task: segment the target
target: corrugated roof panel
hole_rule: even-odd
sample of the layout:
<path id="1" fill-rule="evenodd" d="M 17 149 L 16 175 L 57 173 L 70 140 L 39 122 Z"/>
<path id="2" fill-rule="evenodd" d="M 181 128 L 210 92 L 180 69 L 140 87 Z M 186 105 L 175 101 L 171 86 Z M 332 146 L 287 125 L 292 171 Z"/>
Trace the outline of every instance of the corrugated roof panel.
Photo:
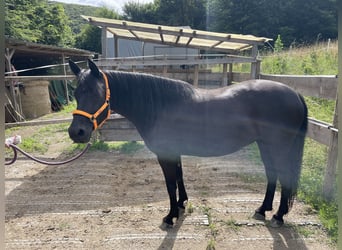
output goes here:
<path id="1" fill-rule="evenodd" d="M 161 43 L 178 46 L 182 45 L 191 47 L 211 50 L 212 49 L 224 51 L 240 51 L 252 48 L 255 45 L 260 45 L 272 39 L 250 35 L 233 34 L 212 32 L 190 29 L 186 27 L 175 27 L 135 22 L 120 20 L 85 16 L 81 16 L 88 20 L 91 24 L 104 27 L 107 27 L 107 30 L 121 38 L 134 39 L 144 41 L 153 41 L 157 43 Z"/>
<path id="2" fill-rule="evenodd" d="M 128 30 L 122 29 L 107 28 L 107 30 L 113 34 L 118 36 L 121 37 L 126 37 L 130 39 L 130 38 L 134 38 L 134 35 L 130 32 Z"/>

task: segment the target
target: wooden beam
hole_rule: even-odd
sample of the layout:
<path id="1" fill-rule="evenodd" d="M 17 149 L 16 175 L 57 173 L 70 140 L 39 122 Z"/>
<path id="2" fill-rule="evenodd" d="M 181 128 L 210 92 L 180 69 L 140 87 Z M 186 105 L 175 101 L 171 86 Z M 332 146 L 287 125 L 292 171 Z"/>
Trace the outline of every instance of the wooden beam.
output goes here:
<path id="1" fill-rule="evenodd" d="M 7 76 L 5 77 L 5 81 L 11 81 L 13 80 L 31 82 L 29 81 L 44 80 L 72 80 L 76 78 L 75 75 L 65 75 L 67 76 L 61 75 L 46 75 L 44 76 Z"/>
<path id="2" fill-rule="evenodd" d="M 193 38 L 196 37 L 196 31 L 193 31 L 193 32 L 192 36 L 190 36 L 186 44 L 186 46 L 189 46 Z"/>
<path id="3" fill-rule="evenodd" d="M 227 86 L 228 84 L 228 74 L 227 76 L 228 67 L 227 63 L 224 63 L 223 65 L 222 80 L 221 86 Z"/>
<path id="4" fill-rule="evenodd" d="M 127 23 L 125 22 L 123 22 L 123 24 L 127 29 L 135 38 L 139 40 L 140 38 L 139 37 L 132 29 L 128 28 Z"/>
<path id="5" fill-rule="evenodd" d="M 164 39 L 161 26 L 159 26 L 158 29 L 161 41 L 162 42 L 164 43 Z"/>
<path id="6" fill-rule="evenodd" d="M 67 84 L 67 80 L 65 78 L 64 81 L 64 85 L 65 91 L 66 103 L 69 104 L 69 93 Z M 65 58 L 65 54 L 62 54 L 63 71 L 64 75 L 66 75 L 66 67 Z"/>
<path id="7" fill-rule="evenodd" d="M 188 56 L 188 58 L 184 60 L 185 59 L 174 59 L 158 60 L 154 60 L 158 57 L 155 56 L 148 58 L 149 57 L 139 58 L 120 58 L 120 60 L 113 59 L 109 59 L 98 61 L 96 64 L 103 67 L 108 66 L 126 65 L 130 66 L 134 64 L 135 65 L 153 66 L 160 65 L 187 65 L 212 64 L 235 63 L 249 63 L 254 62 L 253 58 L 238 56 L 227 56 L 219 58 L 220 57 L 208 59 L 207 58 L 203 59 L 198 58 L 198 55 L 193 56 L 195 57 Z M 161 56 L 157 59 L 163 59 Z"/>
<path id="8" fill-rule="evenodd" d="M 318 76 L 288 75 L 274 75 L 260 74 L 260 78 L 270 80 L 277 81 L 285 84 L 291 87 L 305 96 L 310 96 L 329 99 L 334 100 L 336 97 L 338 81 L 337 76 L 317 75 Z"/>
<path id="9" fill-rule="evenodd" d="M 118 41 L 118 37 L 114 35 L 114 56 L 115 58 L 119 57 L 119 48 Z"/>
<path id="10" fill-rule="evenodd" d="M 199 73 L 199 65 L 197 65 L 199 64 L 195 65 L 194 76 L 193 85 L 196 87 L 198 87 Z"/>
<path id="11" fill-rule="evenodd" d="M 101 35 L 101 41 L 102 51 L 101 53 L 103 58 L 107 58 L 107 29 L 104 25 L 104 27 L 102 27 L 101 32 L 102 30 Z"/>
<path id="12" fill-rule="evenodd" d="M 332 201 L 335 197 L 335 191 L 336 173 L 336 169 L 338 153 L 338 133 L 333 133 L 330 135 L 330 139 L 328 155 L 327 165 L 325 173 L 324 178 L 322 193 L 324 198 L 328 201 Z M 338 97 L 336 101 L 333 123 L 333 127 L 338 129 Z"/>
<path id="13" fill-rule="evenodd" d="M 309 118 L 308 128 L 307 135 L 309 137 L 324 145 L 329 146 L 331 142 L 331 138 L 333 133 L 338 133 L 338 129 L 333 127 L 333 125 L 317 120 L 313 118 Z"/>
<path id="14" fill-rule="evenodd" d="M 83 16 L 85 18 L 93 25 L 98 26 L 104 26 L 112 28 L 123 29 L 145 32 L 156 33 L 156 27 L 150 27 L 138 25 L 132 22 L 129 24 L 124 21 L 121 23 L 106 22 L 90 18 Z M 245 39 L 242 37 L 239 38 L 231 36 L 228 41 L 235 43 L 243 43 L 253 45 L 264 45 L 265 39 L 261 38 L 259 40 L 252 40 L 247 38 Z M 210 32 L 203 34 L 196 34 L 196 37 L 201 39 L 221 41 L 227 41 L 227 37 L 220 35 Z M 177 36 L 179 33 L 179 31 L 173 30 L 165 30 L 164 28 L 163 33 L 164 35 L 168 35 Z M 197 31 L 192 29 L 192 32 L 184 32 L 182 36 L 185 37 L 194 37 L 192 33 Z M 266 39 L 267 41 L 271 39 Z"/>
<path id="15" fill-rule="evenodd" d="M 233 80 L 233 64 L 231 63 L 229 63 L 229 72 L 228 81 L 228 85 L 231 85 Z"/>
<path id="16" fill-rule="evenodd" d="M 218 41 L 218 42 L 211 46 L 211 48 L 215 48 L 216 47 L 225 41 Z"/>
<path id="17" fill-rule="evenodd" d="M 5 124 L 5 128 L 21 127 L 30 126 L 36 126 L 54 124 L 67 123 L 71 123 L 72 119 L 73 118 L 64 118 L 62 119 L 42 120 L 27 121 L 23 122 L 7 123 Z"/>
<path id="18" fill-rule="evenodd" d="M 99 139 L 102 141 L 142 141 L 142 139 L 140 135 L 133 124 L 125 118 L 119 115 L 115 114 L 110 116 L 110 120 L 109 118 L 98 131 L 99 135 Z"/>
<path id="19" fill-rule="evenodd" d="M 178 44 L 179 41 L 181 36 L 182 36 L 183 32 L 183 29 L 180 29 L 179 34 L 177 37 L 176 42 L 175 40 L 175 44 Z"/>
<path id="20" fill-rule="evenodd" d="M 251 68 L 251 79 L 257 79 L 257 61 L 253 62 L 252 61 Z M 255 59 L 256 61 L 258 50 L 258 49 L 257 45 L 254 45 L 252 49 L 252 53 L 251 57 Z"/>

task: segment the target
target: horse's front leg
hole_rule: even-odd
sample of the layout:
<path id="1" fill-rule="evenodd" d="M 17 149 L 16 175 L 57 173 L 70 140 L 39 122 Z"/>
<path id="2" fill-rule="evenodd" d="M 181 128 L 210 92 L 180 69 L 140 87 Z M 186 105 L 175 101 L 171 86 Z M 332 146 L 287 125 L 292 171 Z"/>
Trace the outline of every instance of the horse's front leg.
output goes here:
<path id="1" fill-rule="evenodd" d="M 158 160 L 161 167 L 162 168 L 166 183 L 166 185 L 170 200 L 170 210 L 167 216 L 163 218 L 163 222 L 167 224 L 168 226 L 172 226 L 173 224 L 173 220 L 174 218 L 178 219 L 179 215 L 179 212 L 177 200 L 177 193 L 176 195 L 177 187 L 177 169 L 178 165 L 177 160 L 173 160 L 169 158 L 166 159 L 158 156 Z"/>
<path id="2" fill-rule="evenodd" d="M 176 171 L 177 184 L 179 191 L 178 208 L 182 209 L 184 212 L 185 207 L 185 203 L 188 199 L 187 193 L 186 192 L 184 183 L 183 178 L 183 173 L 182 169 L 181 158 L 179 157 L 177 165 L 177 173 Z"/>

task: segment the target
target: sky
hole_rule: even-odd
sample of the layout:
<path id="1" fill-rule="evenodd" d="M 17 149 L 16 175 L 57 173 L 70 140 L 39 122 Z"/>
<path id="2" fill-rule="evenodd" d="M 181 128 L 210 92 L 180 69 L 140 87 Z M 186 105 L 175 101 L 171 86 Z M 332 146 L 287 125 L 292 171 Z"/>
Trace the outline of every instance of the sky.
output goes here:
<path id="1" fill-rule="evenodd" d="M 99 7 L 104 6 L 117 11 L 120 12 L 122 11 L 122 7 L 123 7 L 125 3 L 130 2 L 146 3 L 153 2 L 153 0 L 52 0 L 54 1 L 68 3 L 84 5 L 99 6 Z"/>

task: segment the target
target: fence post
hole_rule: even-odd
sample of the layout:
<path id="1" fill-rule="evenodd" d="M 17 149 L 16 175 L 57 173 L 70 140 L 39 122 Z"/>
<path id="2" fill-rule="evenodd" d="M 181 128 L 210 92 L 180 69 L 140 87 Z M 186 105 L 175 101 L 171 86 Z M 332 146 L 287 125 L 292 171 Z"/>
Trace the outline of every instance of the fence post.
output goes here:
<path id="1" fill-rule="evenodd" d="M 196 87 L 198 87 L 199 73 L 199 64 L 196 64 L 195 67 L 194 72 L 194 76 L 193 85 Z"/>
<path id="2" fill-rule="evenodd" d="M 257 79 L 258 75 L 257 77 L 258 71 L 257 73 L 258 69 L 258 63 L 257 58 L 258 50 L 258 46 L 256 45 L 255 44 L 252 48 L 252 56 L 255 61 L 256 62 L 252 62 L 251 65 L 250 79 Z"/>
<path id="3" fill-rule="evenodd" d="M 338 132 L 333 131 L 330 139 L 330 143 L 329 147 L 327 165 L 326 170 L 324 178 L 322 194 L 323 194 L 323 198 L 328 201 L 332 201 L 334 199 L 335 195 L 334 189 L 336 181 L 336 170 L 338 151 Z M 336 103 L 334 116 L 333 125 L 334 128 L 338 128 L 338 98 L 336 98 Z"/>
<path id="4" fill-rule="evenodd" d="M 228 67 L 227 63 L 224 63 L 223 66 L 223 71 L 221 86 L 227 86 L 228 84 L 228 74 L 227 76 Z"/>

